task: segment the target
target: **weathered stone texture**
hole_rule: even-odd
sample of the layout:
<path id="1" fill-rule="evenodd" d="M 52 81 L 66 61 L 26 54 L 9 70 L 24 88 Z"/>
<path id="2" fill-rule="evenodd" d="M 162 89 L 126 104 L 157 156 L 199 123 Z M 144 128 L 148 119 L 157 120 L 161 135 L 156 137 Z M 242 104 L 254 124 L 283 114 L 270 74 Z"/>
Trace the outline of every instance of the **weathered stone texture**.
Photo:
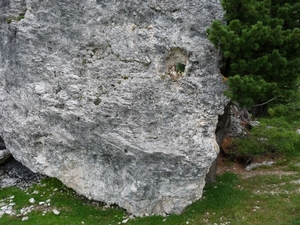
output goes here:
<path id="1" fill-rule="evenodd" d="M 201 197 L 206 175 L 218 152 L 218 146 L 215 137 L 215 132 L 218 116 L 222 114 L 226 100 L 222 94 L 224 87 L 218 68 L 218 54 L 207 39 L 206 29 L 214 18 L 221 18 L 222 12 L 219 1 L 197 0 L 182 1 L 164 0 L 133 1 L 129 0 L 53 0 L 49 1 L 31 0 L 0 0 L 0 133 L 13 156 L 31 169 L 59 179 L 68 186 L 89 198 L 119 205 L 135 215 L 158 213 L 179 213 L 188 205 Z M 182 74 L 175 68 L 178 63 L 186 65 Z M 25 14 L 25 18 L 21 20 L 20 14 Z"/>

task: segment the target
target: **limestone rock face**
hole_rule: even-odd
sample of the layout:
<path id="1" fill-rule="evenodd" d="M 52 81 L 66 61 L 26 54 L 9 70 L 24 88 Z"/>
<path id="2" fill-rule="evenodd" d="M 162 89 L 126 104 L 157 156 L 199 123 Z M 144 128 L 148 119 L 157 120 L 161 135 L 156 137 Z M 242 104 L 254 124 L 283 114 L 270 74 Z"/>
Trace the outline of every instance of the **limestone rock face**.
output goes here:
<path id="1" fill-rule="evenodd" d="M 203 0 L 178 1 L 174 0 L 151 0 L 143 1 L 121 0 L 53 0 L 49 1 L 31 0 L 0 0 L 0 134 L 4 140 L 7 148 L 15 158 L 35 172 L 39 172 L 59 179 L 65 184 L 79 193 L 95 200 L 118 204 L 129 212 L 137 215 L 171 213 L 180 213 L 185 207 L 201 197 L 206 175 L 219 150 L 215 137 L 215 132 L 218 116 L 222 114 L 226 100 L 222 94 L 225 88 L 218 67 L 219 56 L 207 39 L 206 30 L 213 19 L 219 18 L 223 15 L 219 1 Z"/>

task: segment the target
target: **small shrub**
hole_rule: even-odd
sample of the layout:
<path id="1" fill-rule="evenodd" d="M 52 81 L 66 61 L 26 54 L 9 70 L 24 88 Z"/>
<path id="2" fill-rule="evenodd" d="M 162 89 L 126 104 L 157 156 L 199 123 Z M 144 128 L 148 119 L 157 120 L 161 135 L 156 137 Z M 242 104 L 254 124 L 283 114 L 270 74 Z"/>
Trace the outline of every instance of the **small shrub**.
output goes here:
<path id="1" fill-rule="evenodd" d="M 19 21 L 25 18 L 25 15 L 23 14 L 21 14 L 17 17 L 12 18 L 8 18 L 6 19 L 6 23 L 8 23 L 8 24 L 12 22 L 13 21 Z"/>
<path id="2" fill-rule="evenodd" d="M 175 71 L 178 73 L 183 73 L 185 70 L 185 65 L 181 63 L 176 63 L 175 67 Z"/>
<path id="3" fill-rule="evenodd" d="M 6 18 L 6 23 L 10 24 L 13 20 L 13 18 L 8 18 L 7 20 Z"/>
<path id="4" fill-rule="evenodd" d="M 20 14 L 16 19 L 16 21 L 19 21 L 25 18 L 25 15 L 24 14 Z"/>

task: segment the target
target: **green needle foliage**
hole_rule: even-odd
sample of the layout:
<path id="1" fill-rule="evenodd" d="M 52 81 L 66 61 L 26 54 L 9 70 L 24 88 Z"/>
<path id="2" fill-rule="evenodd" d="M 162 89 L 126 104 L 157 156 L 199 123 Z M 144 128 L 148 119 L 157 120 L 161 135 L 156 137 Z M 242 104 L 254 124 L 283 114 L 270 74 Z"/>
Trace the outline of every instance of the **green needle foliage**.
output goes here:
<path id="1" fill-rule="evenodd" d="M 222 0 L 222 6 L 225 11 L 226 24 L 218 20 L 213 21 L 210 27 L 207 31 L 209 40 L 213 43 L 215 47 L 221 50 L 224 58 L 223 75 L 228 77 L 228 83 L 229 89 L 225 94 L 233 100 L 239 102 L 241 106 L 250 106 L 256 104 L 261 104 L 275 97 L 279 98 L 283 100 L 287 100 L 296 92 L 297 88 L 296 81 L 300 74 L 300 12 L 300 2 L 297 0 Z"/>

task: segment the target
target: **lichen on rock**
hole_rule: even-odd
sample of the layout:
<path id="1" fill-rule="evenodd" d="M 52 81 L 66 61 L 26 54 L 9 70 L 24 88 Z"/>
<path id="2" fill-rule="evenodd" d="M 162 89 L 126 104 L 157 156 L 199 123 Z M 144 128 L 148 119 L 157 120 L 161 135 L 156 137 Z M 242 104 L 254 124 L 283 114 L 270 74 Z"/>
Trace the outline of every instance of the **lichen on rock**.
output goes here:
<path id="1" fill-rule="evenodd" d="M 117 204 L 135 215 L 174 213 L 179 213 L 187 206 L 201 197 L 206 175 L 219 150 L 215 137 L 216 125 L 227 101 L 223 95 L 224 85 L 219 70 L 219 55 L 206 38 L 206 29 L 214 18 L 221 18 L 223 14 L 219 1 L 193 0 L 180 2 L 173 0 L 164 1 L 94 0 L 56 0 L 48 1 L 28 0 L 24 1 L 7 0 L 0 2 L 0 135 L 4 140 L 7 148 L 15 158 L 34 171 L 58 178 L 65 184 L 86 197 L 112 204 Z M 14 18 L 23 13 L 25 18 L 7 23 L 7 18 Z M 180 69 L 171 74 L 170 67 L 182 64 Z"/>

